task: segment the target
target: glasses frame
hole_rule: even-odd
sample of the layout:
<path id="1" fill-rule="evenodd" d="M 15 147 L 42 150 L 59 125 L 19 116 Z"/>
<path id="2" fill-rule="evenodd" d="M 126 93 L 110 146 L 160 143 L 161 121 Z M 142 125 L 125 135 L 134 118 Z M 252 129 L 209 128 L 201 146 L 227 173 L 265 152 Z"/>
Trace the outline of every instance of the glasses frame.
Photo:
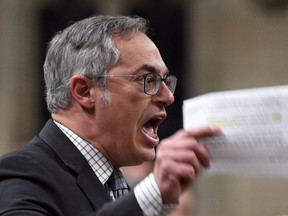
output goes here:
<path id="1" fill-rule="evenodd" d="M 152 96 L 156 95 L 159 91 L 161 84 L 162 80 L 173 95 L 174 93 L 176 88 L 177 82 L 177 77 L 171 74 L 167 74 L 163 77 L 161 77 L 161 75 L 154 73 L 147 73 L 145 74 L 140 75 L 132 74 L 124 74 L 120 75 L 114 74 L 98 75 L 94 76 L 97 78 L 106 77 L 133 77 L 134 79 L 135 80 L 140 77 L 144 78 L 143 79 L 143 90 L 145 94 Z M 156 78 L 154 90 L 153 92 L 149 92 L 146 88 L 147 88 L 148 77 L 151 75 L 156 76 Z M 168 84 L 167 81 L 169 78 L 172 83 L 172 85 Z"/>

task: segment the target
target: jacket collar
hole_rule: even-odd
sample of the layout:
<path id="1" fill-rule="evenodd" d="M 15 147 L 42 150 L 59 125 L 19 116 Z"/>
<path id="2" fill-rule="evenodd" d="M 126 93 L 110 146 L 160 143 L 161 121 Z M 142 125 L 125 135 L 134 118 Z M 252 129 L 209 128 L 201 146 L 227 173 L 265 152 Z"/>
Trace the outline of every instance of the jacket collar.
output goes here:
<path id="1" fill-rule="evenodd" d="M 99 209 L 104 203 L 112 200 L 100 182 L 84 157 L 68 138 L 67 138 L 54 122 L 51 118 L 43 128 L 39 134 L 40 138 L 44 140 L 55 152 L 67 167 L 73 172 L 77 179 L 77 183 L 90 202 L 94 209 Z"/>

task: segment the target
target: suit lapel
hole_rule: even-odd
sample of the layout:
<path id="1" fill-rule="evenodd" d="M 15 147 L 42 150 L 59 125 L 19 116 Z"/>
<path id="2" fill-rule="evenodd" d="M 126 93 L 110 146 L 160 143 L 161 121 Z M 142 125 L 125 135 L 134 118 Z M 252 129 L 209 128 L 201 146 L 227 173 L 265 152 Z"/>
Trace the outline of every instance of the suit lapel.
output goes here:
<path id="1" fill-rule="evenodd" d="M 77 182 L 79 186 L 90 201 L 93 205 L 95 209 L 97 209 L 101 207 L 104 203 L 111 201 L 111 198 L 98 179 L 93 171 L 88 164 L 89 163 L 85 163 L 90 167 L 82 166 L 78 173 Z"/>
<path id="2" fill-rule="evenodd" d="M 68 138 L 66 137 L 53 121 L 50 119 L 46 124 L 42 130 L 39 135 L 56 153 L 61 159 L 66 166 L 70 169 L 74 171 L 74 175 L 76 175 L 77 183 L 95 210 L 99 208 L 106 202 L 112 201 L 110 197 L 88 163 L 84 157 Z"/>

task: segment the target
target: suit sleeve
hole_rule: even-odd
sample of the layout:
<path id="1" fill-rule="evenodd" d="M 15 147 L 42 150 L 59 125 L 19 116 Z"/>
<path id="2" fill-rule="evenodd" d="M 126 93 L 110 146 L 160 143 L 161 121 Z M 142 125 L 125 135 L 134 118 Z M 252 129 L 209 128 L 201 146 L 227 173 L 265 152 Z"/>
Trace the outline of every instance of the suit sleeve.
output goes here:
<path id="1" fill-rule="evenodd" d="M 131 215 L 136 216 L 141 216 L 143 215 L 133 192 L 114 202 L 107 202 L 97 210 L 93 210 L 91 206 L 87 201 L 79 203 L 78 201 L 72 201 L 75 196 L 72 191 L 72 185 L 64 186 L 55 181 L 55 179 L 51 177 L 51 170 L 47 170 L 47 167 L 43 167 L 42 163 L 24 154 L 14 154 L 12 155 L 5 156 L 0 159 L 0 216 L 71 216 L 81 215 L 82 216 L 108 216 L 112 215 L 123 216 Z M 76 195 L 78 199 L 83 194 L 80 193 Z M 60 174 L 59 179 L 64 178 Z M 64 188 L 68 189 L 63 193 Z M 42 159 L 47 162 L 46 158 Z M 73 207 L 76 211 L 72 211 Z"/>
<path id="2" fill-rule="evenodd" d="M 30 158 L 23 155 L 9 156 L 9 155 L 2 158 L 0 162 L 0 215 L 3 216 L 29 215 L 33 216 L 35 215 L 39 216 L 46 215 L 60 215 L 60 211 L 57 205 L 57 199 L 54 197 L 57 195 L 52 188 L 48 185 L 49 174 Z M 50 202 L 50 200 L 55 200 L 55 202 Z"/>
<path id="3" fill-rule="evenodd" d="M 142 210 L 141 209 L 135 197 L 135 196 L 134 192 L 132 192 L 113 202 L 113 204 L 110 203 L 104 204 L 104 206 L 96 212 L 88 215 L 91 216 L 116 216 L 114 215 L 121 216 L 125 216 L 129 215 L 138 216 L 143 216 Z"/>

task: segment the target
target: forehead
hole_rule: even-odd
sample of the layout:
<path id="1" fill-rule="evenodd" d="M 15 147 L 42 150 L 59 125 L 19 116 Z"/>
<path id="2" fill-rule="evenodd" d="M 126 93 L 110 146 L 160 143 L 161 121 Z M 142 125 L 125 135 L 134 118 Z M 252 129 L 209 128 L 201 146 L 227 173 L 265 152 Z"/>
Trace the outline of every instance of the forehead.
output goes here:
<path id="1" fill-rule="evenodd" d="M 121 56 L 119 64 L 123 66 L 129 67 L 129 71 L 137 70 L 137 68 L 143 68 L 143 65 L 148 65 L 152 67 L 157 71 L 162 74 L 166 73 L 167 68 L 156 45 L 152 41 L 152 40 L 143 33 L 137 33 L 128 38 L 122 39 L 119 38 L 115 39 L 115 44 L 119 51 Z"/>

